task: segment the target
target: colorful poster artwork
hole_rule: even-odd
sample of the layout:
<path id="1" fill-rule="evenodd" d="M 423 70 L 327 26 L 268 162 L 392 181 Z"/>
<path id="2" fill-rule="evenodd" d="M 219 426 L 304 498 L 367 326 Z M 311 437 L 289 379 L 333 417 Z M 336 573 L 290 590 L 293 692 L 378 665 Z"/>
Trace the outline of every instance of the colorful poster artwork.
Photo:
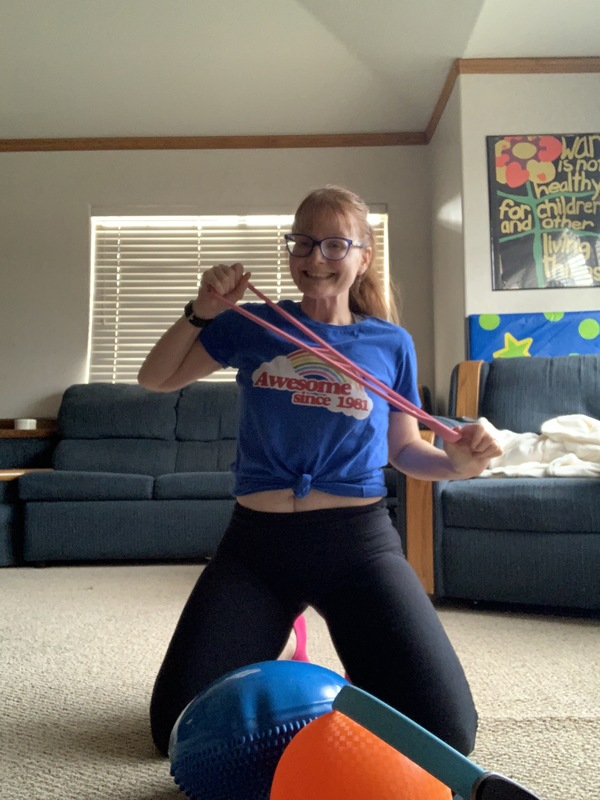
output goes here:
<path id="1" fill-rule="evenodd" d="M 490 314 L 472 315 L 468 317 L 468 350 L 470 359 L 490 361 L 496 358 L 511 358 L 515 357 L 579 355 L 600 353 L 600 311 L 587 311 L 585 312 L 560 312 L 509 314 Z"/>
<path id="2" fill-rule="evenodd" d="M 493 290 L 600 287 L 600 134 L 553 135 L 487 136 L 488 169 L 490 206 Z"/>

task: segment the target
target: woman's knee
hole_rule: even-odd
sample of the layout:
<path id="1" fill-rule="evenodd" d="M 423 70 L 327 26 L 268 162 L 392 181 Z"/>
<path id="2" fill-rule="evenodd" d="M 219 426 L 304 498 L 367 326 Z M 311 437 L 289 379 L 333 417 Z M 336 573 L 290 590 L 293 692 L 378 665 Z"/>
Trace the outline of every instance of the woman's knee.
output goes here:
<path id="1" fill-rule="evenodd" d="M 170 736 L 172 730 L 178 717 L 186 703 L 169 693 L 159 673 L 154 686 L 150 704 L 150 728 L 153 741 L 158 750 L 162 755 L 167 756 Z"/>

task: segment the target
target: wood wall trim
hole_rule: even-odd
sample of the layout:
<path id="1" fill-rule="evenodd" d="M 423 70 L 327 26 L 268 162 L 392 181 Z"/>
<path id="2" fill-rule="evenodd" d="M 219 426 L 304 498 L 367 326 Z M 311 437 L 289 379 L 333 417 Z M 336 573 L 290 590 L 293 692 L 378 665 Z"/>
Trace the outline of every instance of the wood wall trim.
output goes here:
<path id="1" fill-rule="evenodd" d="M 459 61 L 457 58 L 453 63 L 450 69 L 441 93 L 435 107 L 432 115 L 426 128 L 425 135 L 427 143 L 429 143 L 440 121 L 444 111 L 452 93 L 455 83 L 459 75 Z"/>
<path id="2" fill-rule="evenodd" d="M 600 57 L 564 57 L 560 58 L 500 58 L 456 59 L 451 66 L 446 81 L 425 132 L 427 143 L 431 141 L 437 127 L 452 93 L 456 81 L 460 75 L 490 74 L 575 74 L 600 72 Z"/>
<path id="3" fill-rule="evenodd" d="M 0 152 L 128 150 L 195 150 L 250 149 L 378 147 L 394 146 L 423 145 L 427 144 L 425 134 L 421 132 L 398 132 L 394 133 L 326 134 L 290 135 L 222 136 L 121 137 L 57 138 L 23 139 L 0 139 Z"/>
<path id="4" fill-rule="evenodd" d="M 559 58 L 495 58 L 457 59 L 453 61 L 433 112 L 424 132 L 397 132 L 375 133 L 227 136 L 104 137 L 0 139 L 0 152 L 29 152 L 145 150 L 281 149 L 290 148 L 374 147 L 426 145 L 431 141 L 451 95 L 457 79 L 460 75 L 489 74 L 556 74 L 595 73 L 600 72 L 600 57 L 563 57 Z"/>
<path id="5" fill-rule="evenodd" d="M 16 468 L 12 469 L 4 469 L 0 470 L 0 481 L 6 482 L 17 479 L 23 475 L 34 472 L 38 472 L 55 471 L 51 468 L 35 468 L 31 469 L 25 468 Z"/>
<path id="6" fill-rule="evenodd" d="M 504 58 L 458 59 L 458 70 L 460 74 L 557 74 L 580 73 L 593 73 L 600 72 L 600 57 L 564 57 L 560 58 Z"/>

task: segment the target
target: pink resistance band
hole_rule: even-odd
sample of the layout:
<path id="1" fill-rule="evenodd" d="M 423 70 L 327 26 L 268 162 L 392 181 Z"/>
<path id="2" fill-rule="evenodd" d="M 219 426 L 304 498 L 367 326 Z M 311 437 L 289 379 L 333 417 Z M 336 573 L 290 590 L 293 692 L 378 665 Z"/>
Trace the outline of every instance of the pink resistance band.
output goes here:
<path id="1" fill-rule="evenodd" d="M 220 300 L 235 311 L 300 348 L 314 355 L 322 361 L 338 369 L 344 374 L 387 401 L 390 405 L 413 416 L 447 442 L 457 442 L 460 438 L 460 432 L 449 427 L 407 400 L 349 359 L 270 299 L 249 282 L 247 287 L 267 304 L 325 350 L 330 355 L 325 355 L 321 350 L 314 348 L 236 304 L 219 295 Z"/>

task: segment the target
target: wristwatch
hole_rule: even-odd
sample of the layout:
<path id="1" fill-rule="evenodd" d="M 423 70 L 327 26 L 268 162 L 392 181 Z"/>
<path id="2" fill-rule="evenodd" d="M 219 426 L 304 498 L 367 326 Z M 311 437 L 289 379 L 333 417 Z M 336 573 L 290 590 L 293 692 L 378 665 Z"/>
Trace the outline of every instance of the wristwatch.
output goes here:
<path id="1" fill-rule="evenodd" d="M 188 321 L 194 326 L 201 329 L 209 325 L 214 319 L 205 319 L 195 315 L 193 308 L 193 300 L 191 300 L 184 306 L 184 314 Z"/>

